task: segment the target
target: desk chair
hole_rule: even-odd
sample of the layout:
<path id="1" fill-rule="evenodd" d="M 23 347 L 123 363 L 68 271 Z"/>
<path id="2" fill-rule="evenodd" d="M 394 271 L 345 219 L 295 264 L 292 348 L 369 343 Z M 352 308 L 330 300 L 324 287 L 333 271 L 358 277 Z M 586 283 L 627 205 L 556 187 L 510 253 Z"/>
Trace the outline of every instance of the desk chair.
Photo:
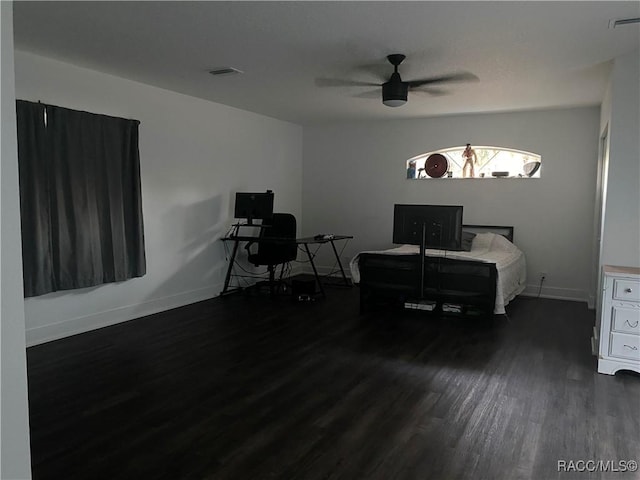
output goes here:
<path id="1" fill-rule="evenodd" d="M 275 296 L 275 287 L 281 284 L 285 266 L 285 264 L 296 259 L 298 248 L 295 241 L 297 226 L 296 219 L 294 215 L 287 213 L 274 213 L 271 219 L 267 219 L 263 221 L 263 225 L 269 225 L 261 229 L 260 238 L 257 242 L 258 246 L 257 253 L 251 253 L 250 244 L 246 247 L 249 254 L 248 261 L 255 266 L 268 266 L 269 278 L 268 282 L 260 282 L 260 284 L 269 284 L 271 296 Z M 278 281 L 275 280 L 275 273 L 277 265 L 282 265 Z M 269 238 L 288 239 L 292 239 L 291 243 L 284 241 L 268 241 Z M 266 241 L 259 241 L 263 239 Z"/>

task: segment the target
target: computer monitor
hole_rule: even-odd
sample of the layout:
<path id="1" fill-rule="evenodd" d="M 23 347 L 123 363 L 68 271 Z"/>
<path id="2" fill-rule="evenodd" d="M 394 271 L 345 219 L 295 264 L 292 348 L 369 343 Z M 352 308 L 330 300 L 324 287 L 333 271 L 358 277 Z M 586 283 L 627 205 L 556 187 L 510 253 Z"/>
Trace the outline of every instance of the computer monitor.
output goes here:
<path id="1" fill-rule="evenodd" d="M 425 248 L 433 248 L 447 250 L 462 250 L 462 229 L 463 207 L 450 205 L 417 205 L 395 204 L 394 209 L 393 243 L 404 244 L 421 245 Z M 422 244 L 424 231 L 424 245 Z"/>
<path id="2" fill-rule="evenodd" d="M 259 219 L 264 220 L 272 217 L 273 213 L 274 195 L 273 191 L 269 190 L 265 192 L 236 192 L 234 215 L 235 219 L 247 219 L 247 224 L 251 225 L 255 219 Z"/>

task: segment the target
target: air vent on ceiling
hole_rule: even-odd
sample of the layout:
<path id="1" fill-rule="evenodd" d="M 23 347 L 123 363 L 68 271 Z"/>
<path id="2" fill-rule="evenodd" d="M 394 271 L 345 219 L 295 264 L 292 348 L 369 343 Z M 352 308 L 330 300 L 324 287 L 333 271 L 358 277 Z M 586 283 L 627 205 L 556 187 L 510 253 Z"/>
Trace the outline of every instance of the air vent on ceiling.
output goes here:
<path id="1" fill-rule="evenodd" d="M 224 75 L 242 74 L 243 72 L 242 71 L 232 67 L 220 67 L 209 71 L 210 74 L 215 76 Z"/>
<path id="2" fill-rule="evenodd" d="M 609 22 L 609 28 L 613 29 L 614 28 L 625 25 L 634 24 L 640 23 L 640 17 L 636 18 L 618 19 L 611 19 Z"/>

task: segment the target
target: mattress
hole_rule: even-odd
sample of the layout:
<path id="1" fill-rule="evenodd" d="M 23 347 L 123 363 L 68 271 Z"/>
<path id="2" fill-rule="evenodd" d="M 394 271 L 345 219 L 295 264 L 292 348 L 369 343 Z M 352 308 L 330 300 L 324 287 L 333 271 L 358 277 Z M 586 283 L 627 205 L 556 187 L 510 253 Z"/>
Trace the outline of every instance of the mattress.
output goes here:
<path id="1" fill-rule="evenodd" d="M 506 305 L 526 288 L 526 261 L 524 253 L 502 235 L 488 232 L 478 234 L 474 237 L 470 251 L 451 251 L 432 249 L 426 249 L 425 255 L 431 257 L 441 257 L 451 259 L 457 259 L 491 263 L 496 264 L 497 276 L 496 294 L 494 314 L 504 314 Z M 412 245 L 403 245 L 398 247 L 386 250 L 361 252 L 351 259 L 349 266 L 352 280 L 357 285 L 360 281 L 360 274 L 358 264 L 359 256 L 363 253 L 372 253 L 394 255 L 419 254 L 419 247 Z"/>

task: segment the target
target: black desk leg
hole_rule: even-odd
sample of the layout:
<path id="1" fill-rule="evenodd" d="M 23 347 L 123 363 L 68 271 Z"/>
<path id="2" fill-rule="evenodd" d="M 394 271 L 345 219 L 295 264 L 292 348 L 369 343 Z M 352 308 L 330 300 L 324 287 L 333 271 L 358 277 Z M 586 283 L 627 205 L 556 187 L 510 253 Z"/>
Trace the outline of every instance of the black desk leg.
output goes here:
<path id="1" fill-rule="evenodd" d="M 337 261 L 340 268 L 340 270 L 345 286 L 350 286 L 349 282 L 347 278 L 342 264 L 337 250 L 336 248 L 333 240 L 330 241 L 330 242 L 334 252 Z"/>
<path id="2" fill-rule="evenodd" d="M 310 251 L 307 243 L 304 244 L 305 249 L 313 270 L 317 284 L 323 297 L 326 297 L 326 295 L 321 281 L 316 268 L 315 264 L 313 260 L 313 257 Z"/>
<path id="3" fill-rule="evenodd" d="M 232 271 L 234 266 L 235 258 L 239 245 L 239 241 L 235 239 L 234 245 L 228 267 L 225 280 L 224 286 L 221 295 L 227 293 Z"/>

